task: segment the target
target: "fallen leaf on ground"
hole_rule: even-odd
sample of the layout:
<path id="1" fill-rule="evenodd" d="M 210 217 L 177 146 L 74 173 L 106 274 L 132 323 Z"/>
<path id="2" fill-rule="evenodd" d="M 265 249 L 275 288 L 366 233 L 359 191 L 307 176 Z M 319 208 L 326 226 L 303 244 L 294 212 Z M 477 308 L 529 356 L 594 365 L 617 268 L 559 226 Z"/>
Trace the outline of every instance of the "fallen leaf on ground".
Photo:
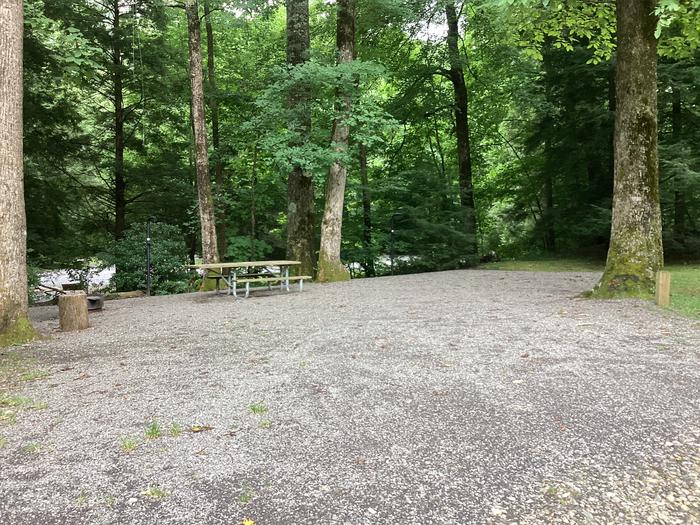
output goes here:
<path id="1" fill-rule="evenodd" d="M 206 425 L 195 425 L 190 428 L 191 432 L 196 433 L 207 431 L 209 431 L 213 429 L 213 427 Z"/>

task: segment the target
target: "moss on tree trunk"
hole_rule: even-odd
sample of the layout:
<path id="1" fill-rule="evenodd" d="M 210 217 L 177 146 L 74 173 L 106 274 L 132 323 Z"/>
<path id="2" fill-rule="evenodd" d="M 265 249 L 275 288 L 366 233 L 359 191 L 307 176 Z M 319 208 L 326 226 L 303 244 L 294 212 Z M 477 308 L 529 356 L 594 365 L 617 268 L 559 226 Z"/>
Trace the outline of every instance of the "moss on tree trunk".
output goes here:
<path id="1" fill-rule="evenodd" d="M 22 344 L 34 340 L 38 335 L 36 331 L 26 317 L 22 315 L 13 320 L 0 334 L 0 348 Z"/>
<path id="2" fill-rule="evenodd" d="M 616 79 L 615 154 L 615 179 L 611 238 L 605 272 L 592 295 L 605 298 L 622 297 L 651 297 L 654 292 L 656 272 L 663 267 L 662 229 L 660 203 L 657 136 L 657 44 L 655 36 L 656 18 L 653 14 L 655 0 L 617 0 L 617 26 L 618 42 Z"/>

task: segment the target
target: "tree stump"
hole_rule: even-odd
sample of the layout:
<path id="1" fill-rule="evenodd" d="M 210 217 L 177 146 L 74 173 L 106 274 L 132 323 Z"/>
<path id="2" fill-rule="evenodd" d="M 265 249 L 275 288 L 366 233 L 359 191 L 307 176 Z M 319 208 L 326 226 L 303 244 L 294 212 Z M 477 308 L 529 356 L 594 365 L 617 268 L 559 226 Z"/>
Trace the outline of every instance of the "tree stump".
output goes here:
<path id="1" fill-rule="evenodd" d="M 85 292 L 73 292 L 75 293 L 66 294 L 59 296 L 59 317 L 60 327 L 62 331 L 73 331 L 85 329 L 89 327 L 88 316 L 87 298 Z"/>

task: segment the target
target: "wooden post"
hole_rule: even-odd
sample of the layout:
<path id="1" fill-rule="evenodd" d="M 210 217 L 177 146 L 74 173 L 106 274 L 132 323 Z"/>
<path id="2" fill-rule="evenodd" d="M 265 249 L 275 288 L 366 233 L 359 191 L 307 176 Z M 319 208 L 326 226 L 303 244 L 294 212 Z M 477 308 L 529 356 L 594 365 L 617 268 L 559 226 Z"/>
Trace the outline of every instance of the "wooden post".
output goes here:
<path id="1" fill-rule="evenodd" d="M 658 271 L 656 278 L 656 302 L 659 306 L 666 307 L 670 306 L 671 277 L 671 273 L 664 271 Z"/>
<path id="2" fill-rule="evenodd" d="M 59 296 L 59 317 L 60 327 L 62 331 L 74 331 L 89 328 L 87 298 L 85 292 L 80 291 Z"/>

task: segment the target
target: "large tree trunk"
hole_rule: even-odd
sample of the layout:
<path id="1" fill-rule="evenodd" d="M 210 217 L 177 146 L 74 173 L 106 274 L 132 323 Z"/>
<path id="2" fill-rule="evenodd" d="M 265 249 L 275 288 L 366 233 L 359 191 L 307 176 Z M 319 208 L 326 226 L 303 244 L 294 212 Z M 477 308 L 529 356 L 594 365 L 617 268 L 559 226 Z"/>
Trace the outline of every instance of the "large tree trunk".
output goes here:
<path id="1" fill-rule="evenodd" d="M 210 91 L 210 102 L 212 133 L 212 143 L 214 154 L 214 168 L 217 196 L 223 196 L 225 192 L 225 184 L 223 172 L 223 164 L 221 160 L 220 141 L 218 91 L 215 67 L 214 37 L 211 17 L 210 0 L 204 0 L 205 21 L 207 40 L 207 60 L 208 80 Z M 218 249 L 221 259 L 225 258 L 227 250 L 226 223 L 226 206 L 223 199 L 219 198 L 217 202 L 218 206 L 216 226 Z"/>
<path id="2" fill-rule="evenodd" d="M 120 24 L 120 2 L 116 0 L 112 4 L 113 11 L 112 44 L 114 104 L 115 139 L 114 190 L 115 216 L 114 235 L 116 239 L 122 238 L 126 227 L 126 185 L 124 169 L 124 161 L 125 139 L 124 133 L 125 113 L 123 105 L 123 82 L 122 59 Z"/>
<path id="3" fill-rule="evenodd" d="M 34 336 L 34 332 L 27 319 L 28 300 L 26 264 L 26 224 L 23 177 L 23 4 L 22 0 L 4 0 L 0 5 L 0 347 L 26 341 Z"/>
<path id="4" fill-rule="evenodd" d="M 311 276 L 314 268 L 314 190 L 312 174 L 305 171 L 301 165 L 295 165 L 288 177 L 287 258 L 301 262 L 300 272 Z M 309 13 L 308 0 L 286 0 L 287 18 L 287 61 L 290 66 L 297 66 L 307 61 L 309 57 L 310 40 L 309 31 Z M 309 96 L 305 87 L 297 87 L 292 90 L 289 97 L 289 103 L 295 115 L 295 122 L 290 123 L 290 127 L 298 130 L 299 138 L 292 146 L 301 146 L 309 140 L 311 128 L 311 115 L 308 106 Z"/>
<path id="5" fill-rule="evenodd" d="M 663 267 L 662 230 L 660 203 L 657 140 L 657 42 L 654 34 L 657 22 L 654 14 L 656 0 L 618 0 L 616 5 L 618 38 L 616 84 L 615 155 L 615 175 L 611 239 L 605 272 L 596 289 L 596 294 L 605 297 L 630 296 L 650 296 L 654 290 L 656 272 Z"/>
<path id="6" fill-rule="evenodd" d="M 450 63 L 450 79 L 453 85 L 455 98 L 455 125 L 457 142 L 460 195 L 460 202 L 463 210 L 464 222 L 464 232 L 467 237 L 466 256 L 477 256 L 477 230 L 472 177 L 472 163 L 470 150 L 469 113 L 469 103 L 468 92 L 465 80 L 461 55 L 459 49 L 459 25 L 458 18 L 453 0 L 448 0 L 445 6 L 448 28 L 448 36 L 447 40 Z"/>
<path id="7" fill-rule="evenodd" d="M 344 197 L 347 175 L 347 167 L 342 160 L 336 160 L 330 168 L 326 187 L 324 215 L 321 227 L 321 235 L 318 270 L 318 281 L 325 282 L 349 280 L 350 274 L 343 264 L 340 257 L 341 246 Z M 355 38 L 355 0 L 337 0 L 337 33 L 336 40 L 338 65 L 353 62 Z M 332 144 L 335 151 L 340 154 L 347 152 L 349 141 L 350 129 L 347 123 L 352 106 L 351 94 L 340 89 L 337 94 L 338 100 L 336 104 L 339 115 L 333 123 Z"/>
<path id="8" fill-rule="evenodd" d="M 366 144 L 360 144 L 359 149 L 360 155 L 359 159 L 361 183 L 361 197 L 363 213 L 363 245 L 365 252 L 365 260 L 363 264 L 366 277 L 374 277 L 376 273 L 374 264 L 374 260 L 372 246 L 372 230 L 371 207 L 371 196 L 369 186 L 367 148 Z"/>
<path id="9" fill-rule="evenodd" d="M 686 233 L 686 222 L 687 206 L 685 196 L 685 192 L 681 181 L 675 179 L 674 184 L 674 228 L 673 230 L 674 240 L 681 245 L 684 245 Z M 680 143 L 682 136 L 682 115 L 681 92 L 678 86 L 674 86 L 672 96 L 672 133 L 674 143 Z"/>
<path id="10" fill-rule="evenodd" d="M 195 155 L 202 244 L 202 256 L 205 263 L 212 263 L 219 262 L 215 221 L 214 205 L 209 174 L 208 152 L 204 103 L 202 60 L 200 46 L 200 22 L 198 12 L 198 4 L 196 0 L 187 0 L 185 7 L 188 23 L 190 70 L 192 97 L 192 106 L 194 129 Z"/>

